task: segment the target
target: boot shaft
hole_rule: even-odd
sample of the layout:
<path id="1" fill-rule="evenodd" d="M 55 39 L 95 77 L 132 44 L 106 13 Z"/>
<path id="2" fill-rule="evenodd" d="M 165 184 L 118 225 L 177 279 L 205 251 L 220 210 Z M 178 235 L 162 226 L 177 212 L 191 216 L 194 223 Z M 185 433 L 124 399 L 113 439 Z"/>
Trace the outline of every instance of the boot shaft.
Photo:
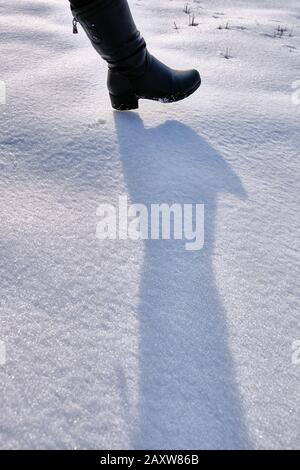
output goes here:
<path id="1" fill-rule="evenodd" d="M 75 20 L 79 22 L 85 31 L 95 49 L 108 64 L 109 68 L 116 71 L 135 74 L 142 73 L 146 57 L 146 44 L 140 33 L 137 29 L 128 5 L 127 0 L 95 0 L 88 5 L 78 9 L 71 7 L 72 12 Z"/>

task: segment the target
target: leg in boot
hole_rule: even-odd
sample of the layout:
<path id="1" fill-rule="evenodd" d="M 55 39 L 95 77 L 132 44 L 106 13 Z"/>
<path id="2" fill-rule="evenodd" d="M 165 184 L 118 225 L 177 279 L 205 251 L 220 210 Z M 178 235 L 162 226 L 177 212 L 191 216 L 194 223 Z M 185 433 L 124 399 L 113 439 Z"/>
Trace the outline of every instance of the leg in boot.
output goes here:
<path id="1" fill-rule="evenodd" d="M 84 6 L 77 8 L 72 5 L 72 10 L 75 21 L 81 24 L 95 49 L 108 64 L 108 87 L 113 108 L 121 110 L 136 109 L 140 98 L 169 102 L 178 101 L 190 95 L 199 87 L 201 82 L 199 73 L 195 70 L 180 71 L 171 69 L 159 61 L 147 51 L 146 44 L 136 27 L 126 0 L 95 0 L 84 2 Z M 83 5 L 83 0 L 72 0 L 77 5 Z"/>

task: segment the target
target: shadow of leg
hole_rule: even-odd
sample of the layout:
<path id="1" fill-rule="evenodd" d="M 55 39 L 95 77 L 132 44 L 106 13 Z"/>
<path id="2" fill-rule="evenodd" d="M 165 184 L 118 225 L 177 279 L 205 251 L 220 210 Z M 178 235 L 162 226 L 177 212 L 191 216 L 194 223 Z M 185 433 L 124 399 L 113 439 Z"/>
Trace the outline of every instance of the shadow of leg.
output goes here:
<path id="1" fill-rule="evenodd" d="M 225 311 L 217 289 L 212 260 L 215 238 L 216 202 L 219 191 L 229 191 L 239 197 L 246 196 L 240 181 L 220 155 L 191 129 L 177 121 L 169 121 L 156 128 L 145 129 L 139 115 L 130 113 L 115 113 L 115 120 L 124 174 L 132 202 L 149 205 L 153 203 L 205 203 L 205 245 L 202 251 L 187 252 L 181 241 L 145 241 L 144 269 L 140 287 L 139 319 L 140 323 L 140 379 L 139 422 L 132 440 L 132 447 L 153 449 L 170 448 L 202 449 L 209 448 L 251 448 L 248 437 L 235 378 L 234 366 L 229 347 Z"/>

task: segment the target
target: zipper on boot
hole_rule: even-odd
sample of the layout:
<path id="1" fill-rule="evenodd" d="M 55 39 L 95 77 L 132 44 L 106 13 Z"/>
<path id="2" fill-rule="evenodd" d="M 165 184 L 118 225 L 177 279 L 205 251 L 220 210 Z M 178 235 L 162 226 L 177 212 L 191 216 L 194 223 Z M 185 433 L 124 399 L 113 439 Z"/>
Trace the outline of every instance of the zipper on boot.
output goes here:
<path id="1" fill-rule="evenodd" d="M 73 18 L 73 34 L 78 34 L 78 29 L 77 25 L 78 21 L 76 18 Z"/>

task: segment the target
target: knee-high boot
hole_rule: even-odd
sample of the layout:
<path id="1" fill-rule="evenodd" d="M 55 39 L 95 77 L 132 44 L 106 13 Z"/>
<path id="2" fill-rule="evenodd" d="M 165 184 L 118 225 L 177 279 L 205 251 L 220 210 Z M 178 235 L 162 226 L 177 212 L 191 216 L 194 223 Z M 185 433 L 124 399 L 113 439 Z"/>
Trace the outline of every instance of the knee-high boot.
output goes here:
<path id="1" fill-rule="evenodd" d="M 192 94 L 200 85 L 201 81 L 199 73 L 195 70 L 180 71 L 169 68 L 154 57 L 147 51 L 146 44 L 136 27 L 126 0 L 94 0 L 86 6 L 77 9 L 71 6 L 74 19 L 74 31 L 77 32 L 77 21 L 81 24 L 95 49 L 108 64 L 108 77 L 107 84 L 113 109 L 126 110 L 138 108 L 138 101 L 142 98 L 167 102 L 172 102 L 180 100 Z"/>

